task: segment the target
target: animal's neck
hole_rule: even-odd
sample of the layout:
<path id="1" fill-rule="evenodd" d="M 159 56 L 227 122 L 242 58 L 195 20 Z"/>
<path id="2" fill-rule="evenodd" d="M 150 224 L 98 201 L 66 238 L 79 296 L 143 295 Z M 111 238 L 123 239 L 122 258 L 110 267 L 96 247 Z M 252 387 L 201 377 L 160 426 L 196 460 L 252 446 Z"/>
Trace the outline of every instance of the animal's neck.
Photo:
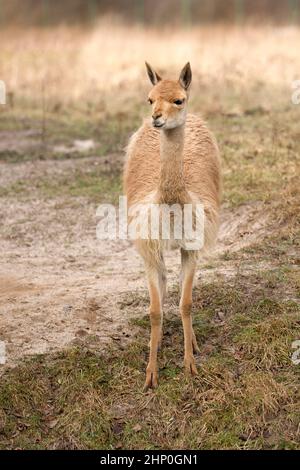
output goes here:
<path id="1" fill-rule="evenodd" d="M 160 161 L 161 159 L 159 186 L 159 197 L 162 202 L 171 204 L 172 203 L 183 202 L 186 195 L 183 173 L 183 156 L 184 138 L 185 130 L 184 125 L 171 129 L 161 131 L 160 136 Z"/>

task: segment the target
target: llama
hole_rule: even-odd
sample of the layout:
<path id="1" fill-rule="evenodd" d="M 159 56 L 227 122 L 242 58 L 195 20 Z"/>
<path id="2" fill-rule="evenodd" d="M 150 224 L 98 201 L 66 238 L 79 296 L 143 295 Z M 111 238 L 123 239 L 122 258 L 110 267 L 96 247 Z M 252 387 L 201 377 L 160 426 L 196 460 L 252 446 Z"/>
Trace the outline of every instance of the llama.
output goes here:
<path id="1" fill-rule="evenodd" d="M 166 205 L 179 204 L 202 204 L 204 211 L 204 243 L 202 249 L 186 250 L 184 244 L 177 243 L 181 253 L 181 295 L 179 307 L 182 320 L 184 336 L 184 363 L 186 371 L 193 376 L 197 374 L 194 355 L 199 350 L 192 324 L 191 314 L 193 281 L 199 256 L 212 246 L 217 235 L 220 200 L 220 168 L 218 147 L 213 136 L 199 117 L 186 113 L 192 76 L 191 68 L 188 62 L 181 71 L 179 80 L 162 79 L 146 62 L 147 73 L 153 86 L 147 99 L 152 108 L 152 120 L 146 120 L 136 133 L 131 137 L 127 149 L 127 156 L 124 171 L 124 187 L 129 210 L 137 204 L 162 204 Z M 157 354 L 162 338 L 163 305 L 166 293 L 166 271 L 163 254 L 167 246 L 165 240 L 137 239 L 135 245 L 145 264 L 150 300 L 150 320 L 151 326 L 149 362 L 146 371 L 146 379 L 144 389 L 154 388 L 158 385 Z"/>

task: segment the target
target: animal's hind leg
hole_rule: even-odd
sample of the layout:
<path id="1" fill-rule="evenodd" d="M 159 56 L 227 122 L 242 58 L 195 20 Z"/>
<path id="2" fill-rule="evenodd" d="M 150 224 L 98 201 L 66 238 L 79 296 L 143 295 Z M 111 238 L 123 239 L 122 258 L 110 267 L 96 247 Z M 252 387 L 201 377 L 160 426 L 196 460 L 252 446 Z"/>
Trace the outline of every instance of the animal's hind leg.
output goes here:
<path id="1" fill-rule="evenodd" d="M 161 297 L 162 305 L 163 307 L 166 298 L 167 290 L 167 277 L 166 273 L 167 273 L 165 264 L 163 256 L 161 254 L 160 273 L 159 280 Z"/>
<path id="2" fill-rule="evenodd" d="M 164 305 L 167 293 L 167 282 L 166 269 L 164 261 L 163 256 L 161 258 L 161 262 L 159 272 L 159 283 L 161 300 L 161 304 L 162 310 Z M 161 326 L 161 331 L 159 341 L 158 350 L 162 349 L 161 348 L 163 333 L 163 329 Z M 162 318 L 163 316 L 163 310 L 162 312 Z"/>
<path id="3" fill-rule="evenodd" d="M 163 255 L 161 255 L 161 261 L 159 264 L 159 285 L 161 302 L 162 312 L 161 314 L 163 318 L 163 308 L 167 292 L 167 282 L 166 269 L 163 257 Z M 163 331 L 161 327 L 161 332 L 159 340 L 158 351 L 161 349 L 162 339 L 163 335 Z M 150 348 L 151 339 L 149 342 L 149 346 Z"/>
<path id="4" fill-rule="evenodd" d="M 193 375 L 197 374 L 194 356 L 193 354 L 200 351 L 199 350 L 192 324 L 191 307 L 192 309 L 192 294 L 193 282 L 196 269 L 196 260 L 194 252 L 181 249 L 182 276 L 182 286 L 180 304 L 180 310 L 184 333 L 184 362 L 186 371 Z"/>
<path id="5" fill-rule="evenodd" d="M 181 250 L 181 261 L 182 265 L 179 279 L 180 293 L 181 295 L 182 293 L 182 288 L 186 266 L 188 262 L 188 256 L 186 251 L 185 250 Z M 200 350 L 198 346 L 196 336 L 192 326 L 192 339 L 193 353 L 196 354 L 200 354 Z M 195 260 L 195 257 L 192 253 L 192 256 Z"/>

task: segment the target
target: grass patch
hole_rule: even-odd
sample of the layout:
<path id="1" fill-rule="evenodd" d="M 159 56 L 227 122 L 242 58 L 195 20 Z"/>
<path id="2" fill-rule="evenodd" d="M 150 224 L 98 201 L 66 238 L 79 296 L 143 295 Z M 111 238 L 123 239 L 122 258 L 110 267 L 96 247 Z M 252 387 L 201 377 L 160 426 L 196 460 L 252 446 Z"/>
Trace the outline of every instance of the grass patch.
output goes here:
<path id="1" fill-rule="evenodd" d="M 269 113 L 261 115 L 252 115 L 244 114 L 239 117 L 237 122 L 231 119 L 227 119 L 226 124 L 217 117 L 212 116 L 210 120 L 217 134 L 223 159 L 224 181 L 224 197 L 226 202 L 233 206 L 256 201 L 262 201 L 267 205 L 273 205 L 276 201 L 285 202 L 284 194 L 292 189 L 296 170 L 299 165 L 300 145 L 297 136 L 296 123 L 299 118 L 299 110 L 292 106 L 285 109 L 275 110 Z"/>
<path id="2" fill-rule="evenodd" d="M 88 164 L 86 169 L 77 169 L 68 173 L 54 177 L 41 176 L 27 180 L 19 180 L 10 185 L 0 188 L 0 197 L 14 197 L 30 199 L 34 195 L 39 198 L 54 199 L 60 197 L 71 198 L 84 197 L 94 202 L 103 202 L 118 203 L 118 197 L 122 190 L 120 173 L 117 169 L 113 172 L 103 171 L 103 167 L 91 170 Z"/>
<path id="3" fill-rule="evenodd" d="M 118 196 L 121 192 L 121 185 L 120 176 L 117 174 L 104 174 L 98 171 L 91 172 L 87 173 L 79 171 L 72 177 L 66 177 L 59 181 L 46 180 L 39 182 L 38 189 L 44 197 L 50 198 L 54 198 L 60 195 L 67 197 L 86 197 L 93 201 L 104 201 L 116 203 Z"/>
<path id="4" fill-rule="evenodd" d="M 245 203 L 264 202 L 266 211 L 273 212 L 279 225 L 284 222 L 280 219 L 287 209 L 286 219 L 290 219 L 299 212 L 299 186 L 295 178 L 296 170 L 299 166 L 300 147 L 298 133 L 299 110 L 297 106 L 282 106 L 275 103 L 274 107 L 265 112 L 250 113 L 246 103 L 237 117 L 222 115 L 221 111 L 210 113 L 212 102 L 200 101 L 196 98 L 191 103 L 191 111 L 202 114 L 207 114 L 209 125 L 215 133 L 220 147 L 223 164 L 224 186 L 223 202 L 229 207 L 235 207 Z M 32 111 L 29 105 L 23 110 L 16 109 L 0 115 L 0 131 L 29 131 L 33 129 L 38 133 L 34 138 L 38 144 L 31 150 L 9 150 L 1 152 L 1 160 L 12 162 L 39 159 L 54 159 L 77 158 L 82 154 L 75 152 L 67 154 L 56 149 L 57 145 L 71 146 L 75 139 L 94 139 L 96 146 L 95 150 L 87 151 L 86 156 L 100 156 L 113 152 L 122 152 L 132 132 L 137 128 L 148 111 L 143 105 L 140 109 L 140 95 L 132 97 L 131 107 L 126 106 L 126 112 L 113 107 L 102 114 L 95 109 L 69 107 L 54 111 L 49 109 L 43 119 L 36 111 Z M 227 108 L 231 102 L 238 103 L 242 97 L 228 89 L 227 94 L 222 97 L 222 107 Z M 84 190 L 93 192 L 93 181 L 91 177 L 83 185 Z M 257 98 L 254 84 L 248 91 L 249 97 Z M 280 102 L 283 91 L 273 89 L 273 94 L 278 93 Z M 72 189 L 71 193 L 77 194 L 77 189 Z M 10 192 L 19 191 L 12 187 Z M 89 190 L 89 180 L 92 186 Z"/>
<path id="5" fill-rule="evenodd" d="M 113 113 L 106 113 L 104 117 L 96 111 L 90 111 L 85 108 L 79 109 L 69 106 L 65 110 L 42 112 L 33 111 L 34 102 L 25 109 L 21 107 L 0 115 L 0 132 L 4 139 L 9 139 L 19 143 L 16 149 L 0 151 L 0 160 L 10 163 L 16 163 L 31 160 L 38 160 L 76 158 L 84 156 L 102 156 L 114 152 L 122 152 L 127 142 L 129 135 L 140 125 L 142 118 L 140 107 L 135 102 L 128 113 L 117 112 Z M 83 153 L 79 152 L 75 149 L 68 152 L 59 150 L 61 145 L 71 149 L 76 140 L 92 140 L 96 143 L 95 149 L 88 150 Z"/>
<path id="6" fill-rule="evenodd" d="M 103 356 L 83 348 L 71 350 L 56 355 L 42 356 L 26 360 L 18 367 L 5 373 L 0 384 L 0 448 L 95 449 L 111 449 L 115 448 L 136 449 L 285 449 L 300 448 L 298 429 L 299 421 L 299 368 L 291 363 L 291 343 L 300 336 L 299 306 L 297 302 L 282 299 L 278 294 L 285 285 L 285 279 L 281 278 L 276 289 L 267 288 L 269 273 L 264 272 L 259 280 L 254 276 L 233 279 L 231 283 L 210 284 L 195 292 L 194 323 L 201 350 L 201 363 L 198 376 L 193 380 L 186 378 L 182 370 L 183 341 L 181 323 L 178 316 L 165 316 L 163 348 L 159 355 L 160 387 L 154 392 L 143 393 L 142 388 L 148 352 L 147 339 L 149 332 L 148 316 L 134 320 L 134 324 L 139 326 L 141 333 L 134 342 L 122 351 L 112 346 Z M 139 309 L 146 299 L 134 303 L 125 298 L 122 309 Z M 172 306 L 177 299 L 178 293 L 173 291 L 170 300 Z M 223 315 L 221 323 L 217 315 L 222 305 Z"/>

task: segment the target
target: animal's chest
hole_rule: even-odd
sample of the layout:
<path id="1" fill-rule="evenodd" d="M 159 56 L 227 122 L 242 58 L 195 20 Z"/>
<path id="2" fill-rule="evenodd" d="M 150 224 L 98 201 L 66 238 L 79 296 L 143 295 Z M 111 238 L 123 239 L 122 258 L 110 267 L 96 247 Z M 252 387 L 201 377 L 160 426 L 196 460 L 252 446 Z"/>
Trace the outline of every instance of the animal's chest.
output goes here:
<path id="1" fill-rule="evenodd" d="M 181 248 L 186 250 L 191 249 L 200 249 L 203 239 L 204 220 L 200 205 L 192 201 L 186 203 L 176 202 L 169 204 L 159 201 L 158 203 L 157 194 L 151 194 L 142 202 L 134 205 L 129 208 L 129 230 L 131 238 L 137 240 L 146 240 L 157 241 L 162 249 L 170 249 Z"/>

